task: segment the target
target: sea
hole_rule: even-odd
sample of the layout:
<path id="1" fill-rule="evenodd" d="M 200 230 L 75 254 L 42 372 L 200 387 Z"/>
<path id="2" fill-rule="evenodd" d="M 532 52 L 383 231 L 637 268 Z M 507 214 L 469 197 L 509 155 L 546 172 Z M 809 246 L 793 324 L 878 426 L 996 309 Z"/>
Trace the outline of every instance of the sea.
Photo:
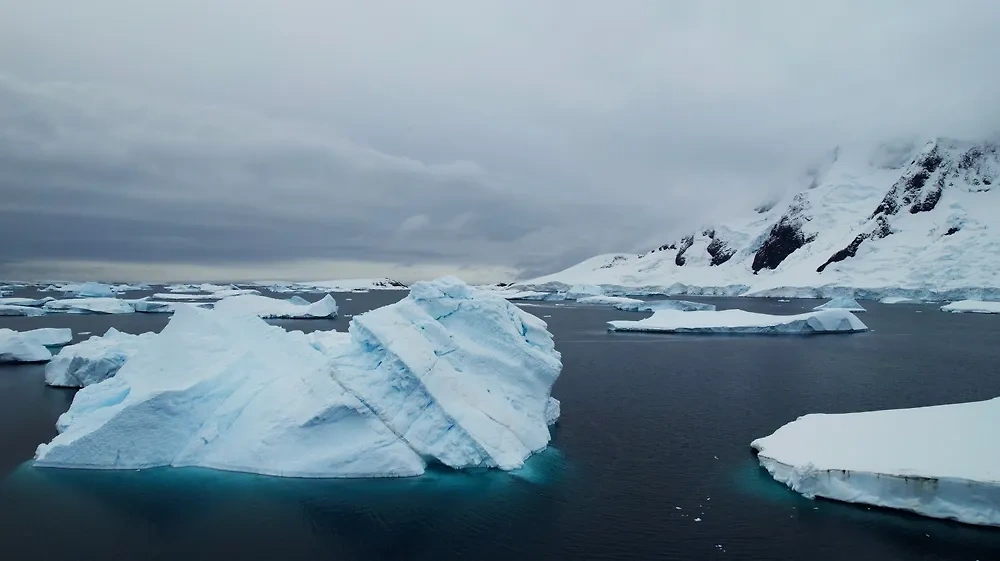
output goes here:
<path id="1" fill-rule="evenodd" d="M 0 559 L 5 560 L 384 560 L 756 560 L 1000 560 L 1000 530 L 930 519 L 901 512 L 804 498 L 774 481 L 757 463 L 749 443 L 802 415 L 922 406 L 986 399 L 1000 395 L 1000 316 L 942 313 L 936 305 L 887 305 L 865 301 L 868 312 L 860 316 L 872 331 L 859 334 L 812 336 L 734 336 L 609 333 L 605 322 L 648 315 L 567 303 L 524 303 L 523 309 L 547 321 L 565 366 L 552 394 L 562 401 L 562 417 L 552 431 L 552 445 L 516 472 L 433 470 L 417 478 L 362 480 L 290 479 L 198 469 L 161 468 L 128 472 L 45 469 L 31 467 L 34 449 L 54 436 L 56 418 L 69 407 L 75 391 L 45 387 L 43 365 L 0 365 Z M 170 316 L 156 314 L 100 315 L 54 314 L 36 318 L 0 317 L 0 328 L 71 327 L 76 342 L 113 328 L 132 333 L 162 330 Z M 402 298 L 406 292 L 335 293 L 343 315 L 333 320 L 275 320 L 290 330 L 347 330 L 351 317 Z M 692 298 L 719 306 L 786 315 L 808 311 L 821 301 L 724 298 Z M 935 441 L 928 439 L 927 454 L 935 454 Z"/>

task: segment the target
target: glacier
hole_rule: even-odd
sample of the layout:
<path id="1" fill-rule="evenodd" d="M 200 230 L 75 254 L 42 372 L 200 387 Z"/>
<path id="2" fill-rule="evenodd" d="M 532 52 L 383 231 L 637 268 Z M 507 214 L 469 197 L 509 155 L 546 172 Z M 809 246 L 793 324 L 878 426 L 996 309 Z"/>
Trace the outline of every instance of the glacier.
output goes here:
<path id="1" fill-rule="evenodd" d="M 743 217 L 710 224 L 643 253 L 616 253 L 597 256 L 562 271 L 515 283 L 511 289 L 562 293 L 576 286 L 598 287 L 607 296 L 641 296 L 645 294 L 744 296 L 791 298 L 829 298 L 845 296 L 874 301 L 889 296 L 936 301 L 971 299 L 1000 301 L 1000 190 L 995 188 L 1000 180 L 1000 148 L 996 142 L 934 138 L 896 151 L 906 157 L 886 159 L 882 150 L 869 150 L 862 146 L 845 146 L 831 153 L 823 166 L 816 166 L 805 182 L 774 203 L 747 210 Z"/>
<path id="2" fill-rule="evenodd" d="M 214 308 L 231 313 L 252 314 L 262 318 L 298 318 L 302 319 L 319 318 L 331 318 L 337 315 L 338 307 L 334 298 L 328 294 L 315 303 L 309 303 L 300 297 L 294 297 L 288 300 L 284 300 L 256 295 L 243 295 L 226 298 L 216 303 Z"/>
<path id="3" fill-rule="evenodd" d="M 478 467 L 519 468 L 528 456 L 547 447 L 550 439 L 549 426 L 558 417 L 559 405 L 549 394 L 562 366 L 546 324 L 500 297 L 478 291 L 451 277 L 415 285 L 402 301 L 355 317 L 346 336 L 329 332 L 308 335 L 271 326 L 241 309 L 179 307 L 165 328 L 127 360 L 114 377 L 82 388 L 57 424 L 59 435 L 36 450 L 35 467 L 138 469 L 157 466 L 193 466 L 293 477 L 393 477 L 421 475 L 430 461 L 457 468 Z"/>
<path id="4" fill-rule="evenodd" d="M 133 313 L 135 310 L 127 301 L 115 298 L 78 298 L 74 299 L 60 299 L 50 301 L 44 304 L 43 309 L 47 311 L 80 314 L 118 314 Z"/>
<path id="5" fill-rule="evenodd" d="M 750 445 L 757 451 L 759 463 L 778 481 L 809 498 L 818 497 L 909 511 L 926 516 L 982 525 L 1000 526 L 1000 449 L 995 444 L 995 427 L 1000 420 L 1000 397 L 985 401 L 905 409 L 839 414 L 809 414 L 783 426 L 769 436 L 755 440 Z"/>
<path id="6" fill-rule="evenodd" d="M 941 311 L 956 313 L 973 313 L 996 314 L 1000 313 L 1000 302 L 993 302 L 970 300 L 963 300 L 948 304 L 941 307 Z"/>
<path id="7" fill-rule="evenodd" d="M 111 327 L 104 336 L 93 336 L 82 342 L 62 348 L 45 367 L 45 383 L 57 387 L 82 387 L 97 383 L 115 375 L 130 357 L 137 353 L 141 346 L 149 343 L 156 334 L 150 333 L 135 335 L 121 332 Z"/>
<path id="8" fill-rule="evenodd" d="M 814 310 L 825 310 L 836 309 L 845 310 L 856 313 L 861 312 L 866 312 L 866 309 L 861 306 L 854 298 L 847 296 L 839 296 L 841 297 L 836 297 L 825 303 L 814 308 Z"/>
<path id="9" fill-rule="evenodd" d="M 651 317 L 636 321 L 610 321 L 607 328 L 611 331 L 627 331 L 706 334 L 771 334 L 769 335 L 844 333 L 867 331 L 867 326 L 850 312 L 843 310 L 826 310 L 785 316 L 756 313 L 740 310 L 706 311 L 696 311 L 686 312 L 674 310 L 655 311 Z"/>

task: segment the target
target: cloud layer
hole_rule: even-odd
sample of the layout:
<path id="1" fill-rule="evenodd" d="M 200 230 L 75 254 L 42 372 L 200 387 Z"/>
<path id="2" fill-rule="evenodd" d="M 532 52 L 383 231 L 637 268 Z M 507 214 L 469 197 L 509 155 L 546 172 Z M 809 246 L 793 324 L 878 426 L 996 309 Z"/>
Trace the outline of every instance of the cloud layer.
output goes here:
<path id="1" fill-rule="evenodd" d="M 175 270 L 206 277 L 274 271 L 269 277 L 350 276 L 372 265 L 418 277 L 454 269 L 473 277 L 549 271 L 597 252 L 638 249 L 684 229 L 730 215 L 777 191 L 799 187 L 809 162 L 839 143 L 874 144 L 903 135 L 975 137 L 1000 129 L 1000 75 L 995 70 L 1000 7 L 989 1 L 855 3 L 743 2 L 457 2 L 178 1 L 154 7 L 121 1 L 15 3 L 0 0 L 0 237 L 0 276 L 82 274 L 93 276 Z"/>

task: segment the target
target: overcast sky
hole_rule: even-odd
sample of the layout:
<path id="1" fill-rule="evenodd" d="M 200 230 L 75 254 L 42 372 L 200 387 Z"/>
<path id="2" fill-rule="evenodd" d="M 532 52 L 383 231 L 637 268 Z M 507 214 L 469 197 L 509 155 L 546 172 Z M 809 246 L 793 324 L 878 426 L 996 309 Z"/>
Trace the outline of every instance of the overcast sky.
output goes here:
<path id="1" fill-rule="evenodd" d="M 600 252 L 645 250 L 691 228 L 736 214 L 772 193 L 796 188 L 809 163 L 838 144 L 870 143 L 907 135 L 976 137 L 1000 130 L 1000 3 L 994 0 L 789 2 L 478 0 L 175 0 L 155 3 L 130 0 L 0 0 L 0 278 L 144 280 L 285 278 L 308 279 L 389 275 L 407 281 L 453 272 L 474 283 L 551 272 Z"/>

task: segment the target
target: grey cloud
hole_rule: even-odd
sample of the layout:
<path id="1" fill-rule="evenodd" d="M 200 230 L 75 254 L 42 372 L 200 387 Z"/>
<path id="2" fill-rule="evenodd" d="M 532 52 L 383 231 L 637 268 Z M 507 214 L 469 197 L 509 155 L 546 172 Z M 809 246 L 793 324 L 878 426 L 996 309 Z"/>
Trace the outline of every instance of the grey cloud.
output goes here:
<path id="1" fill-rule="evenodd" d="M 462 1 L 402 2 L 181 0 L 156 4 L 101 0 L 84 3 L 0 1 L 0 104 L 0 234 L 18 243 L 0 245 L 0 277 L 4 263 L 36 259 L 80 259 L 146 262 L 248 263 L 303 258 L 518 267 L 526 274 L 558 268 L 598 252 L 637 250 L 681 231 L 740 212 L 774 193 L 805 186 L 807 167 L 837 144 L 872 144 L 902 136 L 980 136 L 998 129 L 1000 77 L 995 68 L 1000 6 L 989 0 L 804 3 L 795 1 L 745 2 Z"/>

